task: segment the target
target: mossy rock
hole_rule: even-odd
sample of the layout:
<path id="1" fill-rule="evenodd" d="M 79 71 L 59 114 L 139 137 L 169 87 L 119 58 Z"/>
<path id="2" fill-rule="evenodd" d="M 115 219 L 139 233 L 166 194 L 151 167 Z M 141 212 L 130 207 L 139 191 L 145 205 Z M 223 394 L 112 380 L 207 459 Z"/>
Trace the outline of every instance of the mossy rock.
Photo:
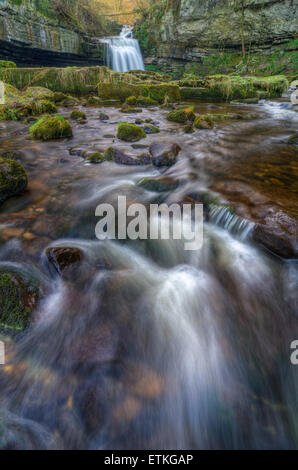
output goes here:
<path id="1" fill-rule="evenodd" d="M 187 125 L 183 127 L 183 132 L 186 134 L 191 134 L 195 132 L 193 125 L 194 124 L 187 124 Z"/>
<path id="2" fill-rule="evenodd" d="M 8 198 L 19 194 L 25 191 L 27 187 L 28 183 L 28 179 L 27 174 L 25 170 L 21 164 L 14 160 L 10 159 L 4 159 L 0 158 L 0 202 L 2 202 Z"/>
<path id="3" fill-rule="evenodd" d="M 33 101 L 24 107 L 23 112 L 25 116 L 31 115 L 34 116 L 38 116 L 44 114 L 54 114 L 58 112 L 58 110 L 55 104 L 48 100 L 35 100 L 37 101 Z"/>
<path id="4" fill-rule="evenodd" d="M 146 134 L 155 134 L 160 133 L 160 129 L 156 126 L 151 124 L 145 124 L 143 127 L 144 130 Z"/>
<path id="5" fill-rule="evenodd" d="M 119 123 L 118 128 L 117 137 L 121 140 L 129 142 L 135 142 L 140 140 L 144 138 L 146 138 L 146 134 L 144 130 L 141 128 L 133 124 L 125 123 Z"/>
<path id="6" fill-rule="evenodd" d="M 211 117 L 207 115 L 203 115 L 196 117 L 196 118 L 194 122 L 194 126 L 199 129 L 210 129 L 214 127 L 214 123 Z"/>
<path id="7" fill-rule="evenodd" d="M 123 113 L 141 113 L 143 111 L 142 108 L 135 107 L 129 106 L 123 106 L 120 111 Z"/>
<path id="8" fill-rule="evenodd" d="M 12 62 L 13 61 L 0 60 L 0 68 L 16 68 L 16 63 Z"/>
<path id="9" fill-rule="evenodd" d="M 114 160 L 115 150 L 113 147 L 109 147 L 104 153 L 104 157 L 105 161 L 112 161 Z"/>
<path id="10" fill-rule="evenodd" d="M 65 93 L 59 92 L 54 92 L 52 97 L 52 101 L 55 103 L 59 104 L 66 100 L 68 97 Z"/>
<path id="11" fill-rule="evenodd" d="M 185 123 L 189 120 L 188 118 L 188 114 L 185 110 L 181 109 L 177 110 L 174 110 L 169 113 L 168 114 L 166 117 L 168 121 L 179 123 Z"/>
<path id="12" fill-rule="evenodd" d="M 87 100 L 87 105 L 92 106 L 101 106 L 101 99 L 99 97 L 95 96 L 89 96 Z"/>
<path id="13" fill-rule="evenodd" d="M 137 98 L 135 96 L 131 96 L 127 98 L 125 102 L 125 104 L 129 106 L 133 106 L 137 105 Z"/>
<path id="14" fill-rule="evenodd" d="M 105 161 L 106 161 L 105 157 L 99 152 L 94 152 L 85 159 L 86 162 L 94 164 L 99 164 L 104 162 Z"/>
<path id="15" fill-rule="evenodd" d="M 292 135 L 286 140 L 287 144 L 293 146 L 298 147 L 298 133 L 296 133 Z"/>
<path id="16" fill-rule="evenodd" d="M 0 326 L 7 328 L 12 328 L 18 330 L 23 330 L 28 326 L 31 314 L 38 301 L 38 289 L 29 285 L 17 274 L 8 272 L 0 272 Z"/>
<path id="17" fill-rule="evenodd" d="M 83 258 L 83 252 L 79 248 L 71 247 L 62 247 L 56 246 L 47 249 L 45 253 L 50 264 L 54 267 L 58 274 L 62 275 L 66 269 L 76 264 L 81 262 Z"/>
<path id="18" fill-rule="evenodd" d="M 73 110 L 70 115 L 70 119 L 75 120 L 86 120 L 87 118 L 86 114 L 84 112 L 77 110 Z"/>
<path id="19" fill-rule="evenodd" d="M 171 177 L 162 177 L 158 178 L 146 177 L 148 178 L 144 178 L 136 184 L 139 184 L 137 185 L 149 191 L 158 192 L 164 192 L 173 191 L 177 189 L 179 185 L 179 181 Z"/>
<path id="20" fill-rule="evenodd" d="M 121 102 L 125 102 L 127 98 L 133 96 L 135 91 L 135 85 L 129 84 L 122 82 L 117 83 L 107 82 L 103 82 L 98 84 L 98 90 L 99 98 L 104 101 L 109 100 L 120 100 Z"/>
<path id="21" fill-rule="evenodd" d="M 64 117 L 60 116 L 50 117 L 52 116 L 45 116 L 38 120 L 30 129 L 30 135 L 35 139 L 39 140 L 46 141 L 63 138 L 68 138 L 73 136 L 72 129 L 68 121 Z"/>
<path id="22" fill-rule="evenodd" d="M 139 96 L 137 99 L 137 103 L 135 103 L 139 106 L 146 107 L 151 107 L 159 105 L 157 104 L 159 103 L 155 100 L 149 97 Z"/>
<path id="23" fill-rule="evenodd" d="M 27 87 L 25 93 L 26 97 L 41 100 L 49 100 L 55 102 L 54 97 L 55 93 L 47 88 L 43 87 L 36 86 L 34 87 Z"/>

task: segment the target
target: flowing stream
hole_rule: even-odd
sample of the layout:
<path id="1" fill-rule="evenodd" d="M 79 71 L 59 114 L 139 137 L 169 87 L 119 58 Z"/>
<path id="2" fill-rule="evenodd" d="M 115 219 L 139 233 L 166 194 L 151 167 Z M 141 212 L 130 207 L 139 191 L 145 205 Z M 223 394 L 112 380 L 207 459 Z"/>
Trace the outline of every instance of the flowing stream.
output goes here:
<path id="1" fill-rule="evenodd" d="M 106 65 L 111 69 L 118 72 L 127 72 L 131 70 L 144 70 L 144 64 L 142 55 L 138 41 L 133 37 L 133 28 L 128 26 L 123 26 L 120 36 L 101 39 L 100 41 L 106 43 Z"/>
<path id="2" fill-rule="evenodd" d="M 143 110 L 142 119 L 152 116 L 162 129 L 159 135 L 150 135 L 141 144 L 148 145 L 155 140 L 178 143 L 182 148 L 178 161 L 166 174 L 181 181 L 179 188 L 171 192 L 159 194 L 139 187 L 136 183 L 145 176 L 156 176 L 160 172 L 152 166 L 128 166 L 107 162 L 100 165 L 88 165 L 81 157 L 69 154 L 69 149 L 75 146 L 92 151 L 103 150 L 113 144 L 134 155 L 141 151 L 114 138 L 117 124 L 124 117 L 116 107 L 100 110 L 109 114 L 109 122 L 100 122 L 97 108 L 86 108 L 88 120 L 86 125 L 74 124 L 74 139 L 45 143 L 26 140 L 28 128 L 24 123 L 5 123 L 0 131 L 1 148 L 18 151 L 30 177 L 29 191 L 23 196 L 5 201 L 0 212 L 0 266 L 41 282 L 43 294 L 30 326 L 23 334 L 6 341 L 7 364 L 0 367 L 0 447 L 15 449 L 292 449 L 298 448 L 298 368 L 290 363 L 290 343 L 298 337 L 297 299 L 297 269 L 294 261 L 284 261 L 258 248 L 251 240 L 252 221 L 237 217 L 226 208 L 212 207 L 209 220 L 204 223 L 204 247 L 196 252 L 184 251 L 183 241 L 161 240 L 121 242 L 96 240 L 94 233 L 96 221 L 95 208 L 101 202 L 116 203 L 117 194 L 126 195 L 129 202 L 174 202 L 199 189 L 220 189 L 221 181 L 237 182 L 263 195 L 266 208 L 275 203 L 293 217 L 297 206 L 292 191 L 294 150 L 282 142 L 297 126 L 297 113 L 276 102 L 249 106 L 257 116 L 253 121 L 222 122 L 212 130 L 201 130 L 192 135 L 184 135 L 180 125 L 167 122 L 163 109 Z M 85 254 L 82 262 L 62 278 L 49 265 L 44 252 L 48 246 L 78 247 Z M 215 105 L 219 112 L 247 112 L 248 105 L 197 104 L 197 110 L 203 113 Z M 264 178 L 259 176 L 268 159 L 271 173 Z M 278 189 L 271 183 L 265 178 L 275 178 Z M 131 115 L 125 118 L 134 123 L 135 116 Z M 60 109 L 66 117 L 70 110 Z"/>

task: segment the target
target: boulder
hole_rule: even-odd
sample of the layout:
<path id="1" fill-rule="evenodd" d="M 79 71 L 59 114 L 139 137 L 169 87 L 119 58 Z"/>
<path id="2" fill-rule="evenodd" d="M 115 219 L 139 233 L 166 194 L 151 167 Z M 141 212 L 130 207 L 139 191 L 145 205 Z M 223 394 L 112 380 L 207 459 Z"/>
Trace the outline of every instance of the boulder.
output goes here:
<path id="1" fill-rule="evenodd" d="M 64 117 L 60 116 L 50 117 L 52 116 L 44 116 L 31 126 L 30 131 L 30 135 L 35 139 L 46 141 L 68 137 L 73 137 L 72 129 L 68 121 Z"/>
<path id="2" fill-rule="evenodd" d="M 140 140 L 146 137 L 146 134 L 143 129 L 133 124 L 125 123 L 119 123 L 118 128 L 117 137 L 121 140 L 129 142 L 135 142 Z"/>
<path id="3" fill-rule="evenodd" d="M 25 191 L 27 187 L 28 181 L 27 173 L 21 164 L 14 160 L 9 160 L 0 158 L 0 202 L 2 202 L 8 198 L 19 194 Z"/>
<path id="4" fill-rule="evenodd" d="M 166 144 L 162 142 L 155 142 L 150 145 L 149 151 L 152 157 L 152 162 L 155 166 L 159 167 L 164 166 L 170 166 L 174 164 L 181 149 L 179 145 L 175 144 Z"/>
<path id="5" fill-rule="evenodd" d="M 81 262 L 83 258 L 83 253 L 79 248 L 69 247 L 62 247 L 57 246 L 46 249 L 46 255 L 49 262 L 54 268 L 58 274 L 62 275 L 66 268 L 70 267 L 77 263 Z"/>
<path id="6" fill-rule="evenodd" d="M 146 134 L 155 134 L 160 132 L 160 130 L 157 126 L 150 124 L 145 124 L 143 127 L 144 130 Z"/>
<path id="7" fill-rule="evenodd" d="M 73 110 L 70 115 L 70 119 L 75 120 L 86 120 L 87 118 L 86 114 L 84 112 L 77 110 Z"/>

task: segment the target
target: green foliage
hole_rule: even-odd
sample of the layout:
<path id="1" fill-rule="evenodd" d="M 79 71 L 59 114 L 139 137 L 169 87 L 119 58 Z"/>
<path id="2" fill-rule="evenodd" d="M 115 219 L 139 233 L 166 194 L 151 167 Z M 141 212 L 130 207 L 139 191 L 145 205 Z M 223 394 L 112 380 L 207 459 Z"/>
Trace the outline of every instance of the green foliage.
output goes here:
<path id="1" fill-rule="evenodd" d="M 68 121 L 61 116 L 57 116 L 53 117 L 49 116 L 44 116 L 31 126 L 30 131 L 30 135 L 35 139 L 45 141 L 67 137 L 72 137 L 72 129 Z"/>
<path id="2" fill-rule="evenodd" d="M 16 64 L 14 62 L 10 61 L 0 60 L 0 68 L 16 68 Z"/>

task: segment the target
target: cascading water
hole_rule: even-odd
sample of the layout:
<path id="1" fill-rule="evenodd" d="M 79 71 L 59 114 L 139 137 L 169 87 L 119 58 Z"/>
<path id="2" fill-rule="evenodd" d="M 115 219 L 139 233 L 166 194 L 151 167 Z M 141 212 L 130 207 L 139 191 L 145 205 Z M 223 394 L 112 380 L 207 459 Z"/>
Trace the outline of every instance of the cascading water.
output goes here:
<path id="1" fill-rule="evenodd" d="M 106 43 L 106 65 L 111 69 L 118 72 L 127 72 L 131 70 L 144 70 L 144 64 L 142 55 L 138 41 L 133 37 L 133 28 L 128 26 L 124 26 L 119 36 L 115 37 L 105 38 L 100 41 Z"/>

